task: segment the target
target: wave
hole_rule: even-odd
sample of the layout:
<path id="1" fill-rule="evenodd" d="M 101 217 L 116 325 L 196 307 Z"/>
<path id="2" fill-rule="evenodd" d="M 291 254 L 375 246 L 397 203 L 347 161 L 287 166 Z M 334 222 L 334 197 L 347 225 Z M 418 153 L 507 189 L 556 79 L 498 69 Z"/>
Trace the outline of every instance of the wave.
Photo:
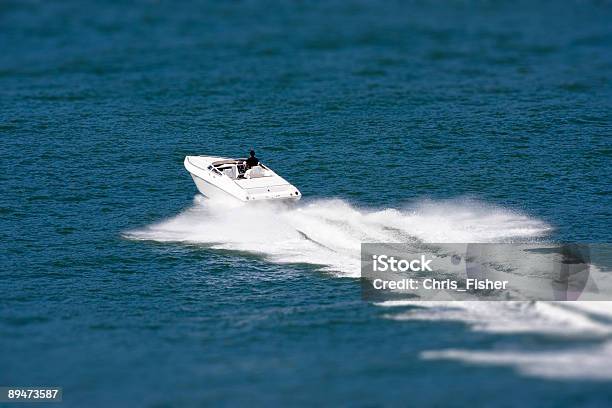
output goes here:
<path id="1" fill-rule="evenodd" d="M 360 243 L 365 242 L 408 242 L 415 241 L 449 243 L 476 242 L 494 242 L 532 239 L 546 234 L 551 228 L 546 223 L 523 214 L 472 200 L 425 201 L 403 208 L 361 209 L 342 200 L 319 200 L 291 205 L 279 203 L 259 203 L 248 205 L 212 201 L 196 195 L 193 206 L 173 218 L 123 234 L 128 238 L 164 242 L 183 242 L 201 244 L 217 249 L 243 251 L 260 255 L 274 263 L 306 263 L 316 265 L 338 276 L 360 277 Z"/>
<path id="2" fill-rule="evenodd" d="M 317 200 L 290 205 L 275 203 L 242 204 L 211 201 L 197 195 L 191 207 L 172 218 L 124 234 L 126 238 L 164 242 L 182 242 L 201 245 L 216 249 L 243 251 L 261 256 L 274 263 L 305 263 L 317 266 L 339 277 L 360 277 L 360 243 L 365 242 L 420 242 L 453 243 L 531 242 L 545 236 L 553 228 L 544 222 L 524 214 L 473 200 L 424 201 L 398 208 L 369 209 L 356 207 L 343 200 Z M 515 349 L 493 350 L 468 350 L 457 348 L 442 350 L 429 350 L 421 353 L 422 359 L 445 359 L 480 365 L 504 365 L 515 367 L 522 375 L 561 379 L 612 379 L 612 370 L 608 367 L 612 352 L 612 302 L 402 302 L 377 303 L 389 310 L 383 317 L 397 321 L 455 321 L 464 323 L 471 330 L 500 335 L 542 335 L 569 340 L 570 347 L 558 349 L 522 350 L 519 344 Z M 580 341 L 591 341 L 588 346 L 580 346 Z M 522 267 L 520 260 L 514 267 Z M 539 261 L 535 256 L 529 262 Z"/>
<path id="3" fill-rule="evenodd" d="M 598 301 L 600 302 L 385 302 L 378 305 L 384 307 L 413 306 L 411 310 L 386 314 L 385 318 L 401 321 L 417 320 L 462 322 L 468 325 L 472 330 L 514 337 L 516 341 L 515 346 L 498 350 L 458 349 L 428 350 L 420 353 L 421 358 L 428 360 L 452 360 L 474 365 L 491 366 L 509 366 L 515 368 L 522 375 L 533 377 L 562 380 L 612 380 L 612 369 L 610 365 L 612 358 L 612 302 Z M 523 343 L 519 340 L 521 335 L 538 335 L 566 342 L 566 347 L 523 348 Z"/>
<path id="4" fill-rule="evenodd" d="M 481 365 L 504 365 L 516 368 L 518 372 L 526 376 L 560 380 L 591 380 L 608 381 L 612 380 L 612 366 L 610 362 L 612 358 L 612 340 L 599 345 L 550 351 L 484 351 L 454 350 L 432 351 L 422 353 L 423 359 L 446 359 Z"/>
<path id="5" fill-rule="evenodd" d="M 598 338 L 612 335 L 612 302 L 561 302 L 495 301 L 488 302 L 476 301 L 459 302 L 455 301 L 448 302 L 438 301 L 433 302 L 401 301 L 378 303 L 382 307 L 414 306 L 408 311 L 385 315 L 385 317 L 394 320 L 458 321 L 467 324 L 472 330 L 500 334 L 542 334 L 575 339 Z"/>

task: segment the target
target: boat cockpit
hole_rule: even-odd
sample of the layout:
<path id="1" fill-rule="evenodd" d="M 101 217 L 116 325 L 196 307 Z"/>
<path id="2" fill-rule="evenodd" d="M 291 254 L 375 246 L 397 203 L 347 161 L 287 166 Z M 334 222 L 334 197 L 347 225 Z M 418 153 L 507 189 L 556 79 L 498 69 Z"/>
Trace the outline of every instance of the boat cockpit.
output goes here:
<path id="1" fill-rule="evenodd" d="M 213 162 L 207 169 L 215 172 L 215 173 L 228 176 L 232 180 L 259 178 L 275 175 L 271 170 L 261 163 L 256 166 L 252 166 L 251 168 L 247 168 L 246 159 L 233 159 L 231 160 L 224 160 Z"/>

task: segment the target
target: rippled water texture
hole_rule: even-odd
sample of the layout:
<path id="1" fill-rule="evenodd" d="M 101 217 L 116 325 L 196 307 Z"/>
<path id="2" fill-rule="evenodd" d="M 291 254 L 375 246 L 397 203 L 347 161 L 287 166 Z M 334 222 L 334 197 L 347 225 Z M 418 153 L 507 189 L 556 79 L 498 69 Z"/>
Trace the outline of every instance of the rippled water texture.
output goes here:
<path id="1" fill-rule="evenodd" d="M 185 406 L 253 404 L 446 406 L 450 405 L 605 406 L 612 397 L 612 306 L 607 303 L 363 303 L 358 280 L 359 244 L 364 241 L 495 242 L 556 241 L 611 242 L 612 4 L 606 1 L 420 1 L 400 2 L 187 2 L 147 1 L 124 3 L 9 1 L 0 3 L 0 238 L 0 385 L 63 385 L 65 406 Z M 186 154 L 244 155 L 252 146 L 263 161 L 298 187 L 305 197 L 297 206 L 234 206 L 203 201 L 181 163 Z"/>

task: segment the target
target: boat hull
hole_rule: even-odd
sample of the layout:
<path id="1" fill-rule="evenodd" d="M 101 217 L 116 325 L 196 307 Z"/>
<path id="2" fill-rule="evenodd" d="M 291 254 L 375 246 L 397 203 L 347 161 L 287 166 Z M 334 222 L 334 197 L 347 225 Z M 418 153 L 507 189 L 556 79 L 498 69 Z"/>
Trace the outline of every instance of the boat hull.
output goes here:
<path id="1" fill-rule="evenodd" d="M 195 184 L 198 191 L 203 195 L 208 198 L 217 200 L 222 200 L 230 198 L 238 200 L 243 201 L 241 198 L 234 196 L 214 185 L 193 174 L 190 174 Z"/>
<path id="2" fill-rule="evenodd" d="M 231 199 L 243 202 L 268 201 L 298 201 L 301 197 L 299 190 L 282 178 L 272 172 L 272 176 L 263 177 L 252 179 L 233 179 L 212 168 L 211 164 L 222 159 L 219 158 L 211 158 L 207 156 L 187 156 L 184 163 L 194 182 L 198 191 L 206 197 L 215 200 L 224 200 Z"/>

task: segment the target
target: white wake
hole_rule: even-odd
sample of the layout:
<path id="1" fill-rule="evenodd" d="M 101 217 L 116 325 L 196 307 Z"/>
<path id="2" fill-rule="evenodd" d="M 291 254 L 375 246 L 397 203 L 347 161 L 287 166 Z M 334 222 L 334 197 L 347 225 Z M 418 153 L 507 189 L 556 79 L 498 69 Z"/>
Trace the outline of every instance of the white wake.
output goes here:
<path id="1" fill-rule="evenodd" d="M 212 248 L 250 252 L 261 255 L 271 262 L 282 263 L 305 263 L 317 265 L 339 276 L 360 277 L 360 243 L 365 242 L 404 242 L 417 241 L 447 243 L 478 242 L 495 242 L 534 238 L 544 234 L 551 228 L 541 221 L 519 213 L 469 200 L 437 202 L 423 202 L 402 208 L 370 209 L 360 209 L 341 200 L 321 200 L 289 206 L 277 203 L 263 203 L 256 205 L 240 205 L 224 202 L 213 202 L 196 195 L 193 206 L 175 217 L 141 229 L 127 232 L 125 236 L 132 239 L 149 240 L 164 242 L 186 242 L 206 245 Z"/>
<path id="2" fill-rule="evenodd" d="M 358 208 L 342 200 L 318 200 L 290 206 L 278 204 L 238 205 L 222 202 L 212 202 L 196 195 L 193 206 L 174 217 L 124 234 L 128 239 L 179 242 L 203 245 L 210 248 L 251 252 L 275 263 L 309 263 L 340 277 L 360 277 L 360 243 L 365 242 L 409 242 L 416 241 L 444 243 L 529 242 L 547 234 L 552 228 L 544 222 L 521 213 L 470 200 L 428 201 L 396 208 L 372 209 Z M 379 305 L 390 310 L 384 317 L 398 321 L 461 321 L 473 330 L 499 334 L 526 335 L 543 335 L 569 339 L 572 346 L 556 350 L 470 350 L 456 349 L 424 351 L 420 356 L 425 359 L 447 359 L 482 365 L 510 365 L 525 375 L 566 379 L 612 379 L 612 302 L 412 302 L 387 302 Z M 597 341 L 597 344 L 579 347 L 579 341 Z"/>

